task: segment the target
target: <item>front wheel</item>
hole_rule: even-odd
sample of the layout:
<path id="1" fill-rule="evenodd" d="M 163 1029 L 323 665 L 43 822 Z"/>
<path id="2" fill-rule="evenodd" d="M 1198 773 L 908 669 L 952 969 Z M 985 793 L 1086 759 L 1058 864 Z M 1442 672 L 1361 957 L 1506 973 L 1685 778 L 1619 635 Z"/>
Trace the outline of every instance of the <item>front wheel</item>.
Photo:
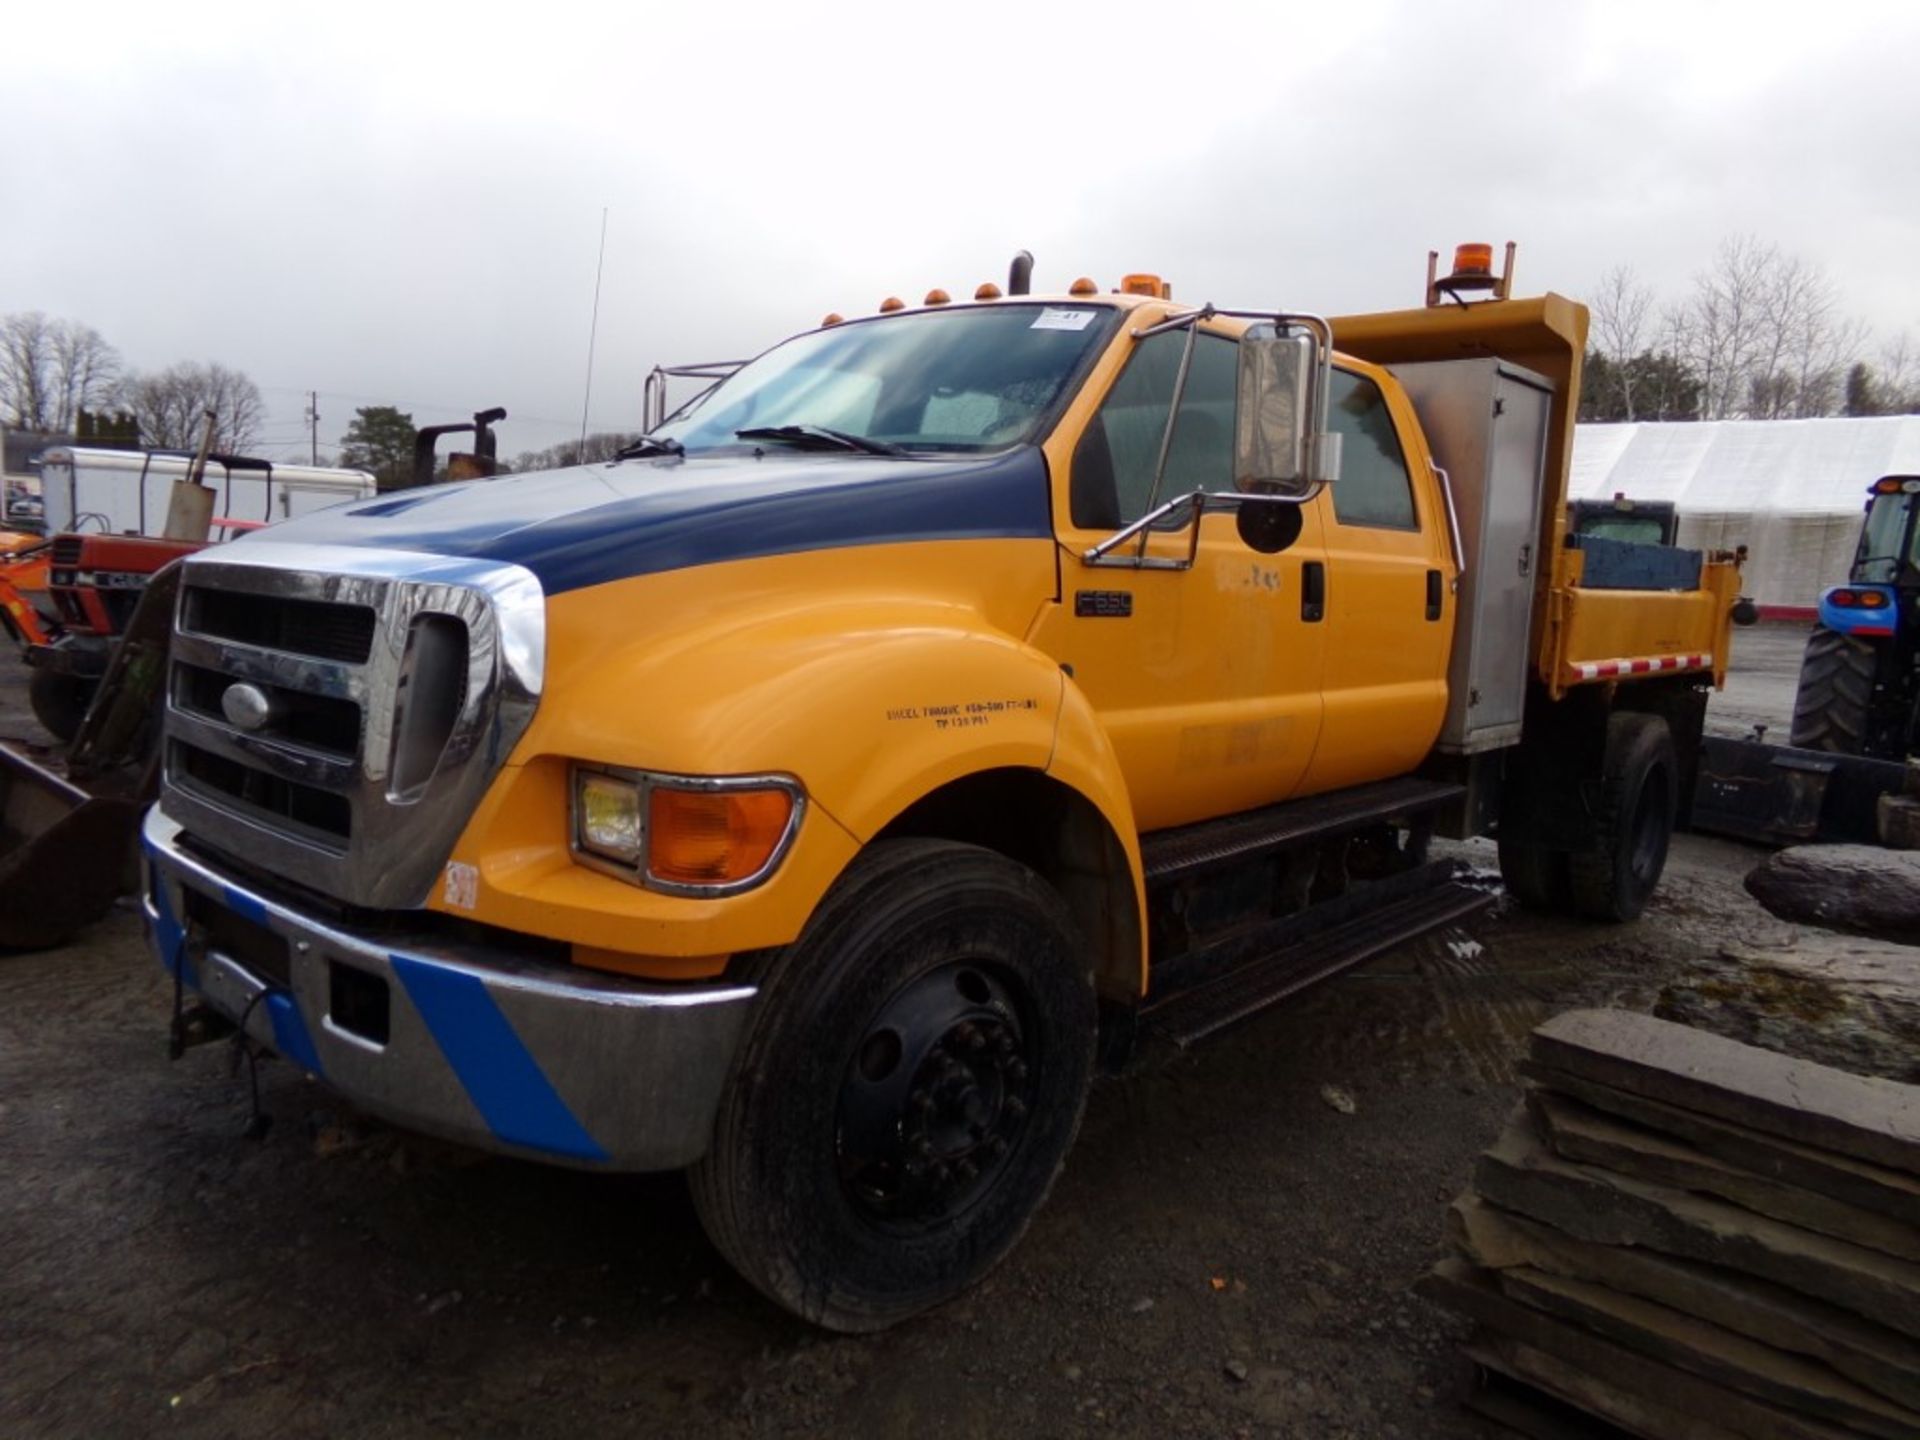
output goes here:
<path id="1" fill-rule="evenodd" d="M 820 1326 L 846 1332 L 874 1331 L 941 1303 L 974 1282 L 1008 1253 L 1044 1200 L 1077 1131 L 1094 1064 L 1097 1001 L 1083 946 L 1059 896 L 1031 870 L 993 852 L 958 843 L 913 839 L 877 842 L 838 881 L 796 945 L 775 961 L 718 1116 L 712 1149 L 689 1176 L 697 1209 L 713 1242 L 744 1277 L 775 1301 Z"/>

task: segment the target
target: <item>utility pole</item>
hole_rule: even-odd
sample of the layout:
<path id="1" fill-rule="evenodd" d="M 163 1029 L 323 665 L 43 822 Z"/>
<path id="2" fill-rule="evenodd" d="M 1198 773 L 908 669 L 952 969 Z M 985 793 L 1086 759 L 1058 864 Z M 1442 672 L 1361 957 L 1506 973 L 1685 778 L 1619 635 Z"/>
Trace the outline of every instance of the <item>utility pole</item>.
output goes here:
<path id="1" fill-rule="evenodd" d="M 317 466 L 317 427 L 320 416 L 317 407 L 317 392 L 310 391 L 306 418 L 310 428 L 310 464 Z"/>

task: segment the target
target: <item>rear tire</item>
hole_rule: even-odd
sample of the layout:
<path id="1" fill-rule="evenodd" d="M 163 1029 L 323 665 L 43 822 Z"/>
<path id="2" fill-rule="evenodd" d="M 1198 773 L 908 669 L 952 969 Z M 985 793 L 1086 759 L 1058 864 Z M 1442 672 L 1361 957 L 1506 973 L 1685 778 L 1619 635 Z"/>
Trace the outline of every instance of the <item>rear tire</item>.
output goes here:
<path id="1" fill-rule="evenodd" d="M 1679 768 L 1671 732 L 1663 718 L 1618 711 L 1609 717 L 1604 766 L 1593 818 L 1597 848 L 1567 856 L 1574 911 L 1588 918 L 1611 922 L 1631 921 L 1641 915 L 1662 874 L 1677 811 Z"/>
<path id="2" fill-rule="evenodd" d="M 1548 849 L 1518 835 L 1498 838 L 1498 860 L 1503 883 L 1514 899 L 1525 908 L 1563 913 L 1572 908 L 1572 889 L 1567 852 Z"/>
<path id="3" fill-rule="evenodd" d="M 795 945 L 775 959 L 718 1115 L 712 1148 L 689 1174 L 694 1201 L 711 1240 L 743 1277 L 780 1305 L 825 1328 L 847 1332 L 875 1331 L 943 1302 L 974 1282 L 1010 1251 L 1045 1198 L 1077 1131 L 1093 1069 L 1097 1014 L 1093 977 L 1071 920 L 1059 896 L 1031 870 L 991 851 L 952 842 L 909 839 L 876 843 L 837 882 Z"/>
<path id="4" fill-rule="evenodd" d="M 29 699 L 31 707 L 40 724 L 63 744 L 70 743 L 77 734 L 97 688 L 98 681 L 44 668 L 35 668 L 29 682 Z"/>
<path id="5" fill-rule="evenodd" d="M 1839 754 L 1865 754 L 1878 659 L 1876 647 L 1868 642 L 1817 626 L 1806 644 L 1790 732 L 1791 746 Z"/>

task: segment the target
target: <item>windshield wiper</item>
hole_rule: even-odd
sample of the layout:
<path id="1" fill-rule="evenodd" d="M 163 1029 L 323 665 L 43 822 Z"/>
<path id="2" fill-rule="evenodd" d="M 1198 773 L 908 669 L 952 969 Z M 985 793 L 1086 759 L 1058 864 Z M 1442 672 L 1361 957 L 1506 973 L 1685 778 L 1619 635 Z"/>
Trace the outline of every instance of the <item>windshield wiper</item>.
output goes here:
<path id="1" fill-rule="evenodd" d="M 680 441 L 664 437 L 643 436 L 615 453 L 614 460 L 620 460 L 658 456 L 684 456 L 684 448 Z"/>
<path id="2" fill-rule="evenodd" d="M 736 438 L 747 440 L 771 440 L 803 446 L 840 449 L 875 455 L 900 455 L 909 453 L 901 446 L 818 425 L 798 423 L 774 426 L 750 427 L 734 431 Z"/>

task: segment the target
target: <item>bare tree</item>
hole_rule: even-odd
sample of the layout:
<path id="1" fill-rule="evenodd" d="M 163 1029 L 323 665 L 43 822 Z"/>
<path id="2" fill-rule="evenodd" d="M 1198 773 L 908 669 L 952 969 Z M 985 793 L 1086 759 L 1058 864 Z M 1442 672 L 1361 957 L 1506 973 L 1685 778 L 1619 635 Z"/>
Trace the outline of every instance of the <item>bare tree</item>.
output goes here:
<path id="1" fill-rule="evenodd" d="M 81 409 L 97 410 L 111 403 L 118 393 L 122 365 L 118 353 L 96 330 L 79 322 L 66 322 L 57 326 L 53 336 L 52 390 L 54 403 L 54 429 L 72 434 Z"/>
<path id="2" fill-rule="evenodd" d="M 239 453 L 254 444 L 265 417 L 265 407 L 256 385 L 242 373 L 213 363 L 180 362 L 160 372 L 135 377 L 127 388 L 126 403 L 138 419 L 143 442 L 159 448 L 190 448 L 199 442 L 204 412 L 212 411 L 216 417 L 215 450 L 226 453 Z"/>
<path id="3" fill-rule="evenodd" d="M 1842 406 L 1848 370 L 1867 338 L 1867 326 L 1843 314 L 1838 289 L 1818 266 L 1746 235 L 1724 240 L 1711 268 L 1696 276 L 1691 297 L 1663 317 L 1664 341 L 1702 378 L 1702 418 L 1796 418 L 1833 414 Z"/>
<path id="4" fill-rule="evenodd" d="M 1651 290 L 1639 281 L 1630 266 L 1615 266 L 1604 275 L 1592 301 L 1593 339 L 1598 352 L 1612 362 L 1609 373 L 1618 392 L 1617 413 L 1628 422 L 1637 418 L 1636 391 L 1637 367 L 1632 363 L 1643 353 L 1653 297 Z"/>
<path id="5" fill-rule="evenodd" d="M 49 378 L 53 346 L 51 321 L 38 311 L 10 314 L 0 321 L 0 400 L 12 424 L 25 429 L 46 430 L 50 428 Z"/>
<path id="6" fill-rule="evenodd" d="M 1687 345 L 1680 353 L 1702 380 L 1702 419 L 1722 419 L 1745 414 L 1752 393 L 1751 377 L 1755 355 L 1763 347 L 1765 293 L 1769 271 L 1779 257 L 1776 249 L 1749 236 L 1739 236 L 1723 241 L 1712 268 L 1695 276 L 1694 293 L 1684 306 L 1674 331 Z"/>
<path id="7" fill-rule="evenodd" d="M 1891 410 L 1898 413 L 1920 413 L 1920 347 L 1916 347 L 1911 335 L 1904 332 L 1882 346 L 1878 359 L 1878 382 Z"/>
<path id="8" fill-rule="evenodd" d="M 39 312 L 20 312 L 0 319 L 0 408 L 12 424 L 27 429 L 71 433 L 79 410 L 103 407 L 114 399 L 121 363 L 117 352 L 91 327 L 75 322 L 52 319 Z"/>

